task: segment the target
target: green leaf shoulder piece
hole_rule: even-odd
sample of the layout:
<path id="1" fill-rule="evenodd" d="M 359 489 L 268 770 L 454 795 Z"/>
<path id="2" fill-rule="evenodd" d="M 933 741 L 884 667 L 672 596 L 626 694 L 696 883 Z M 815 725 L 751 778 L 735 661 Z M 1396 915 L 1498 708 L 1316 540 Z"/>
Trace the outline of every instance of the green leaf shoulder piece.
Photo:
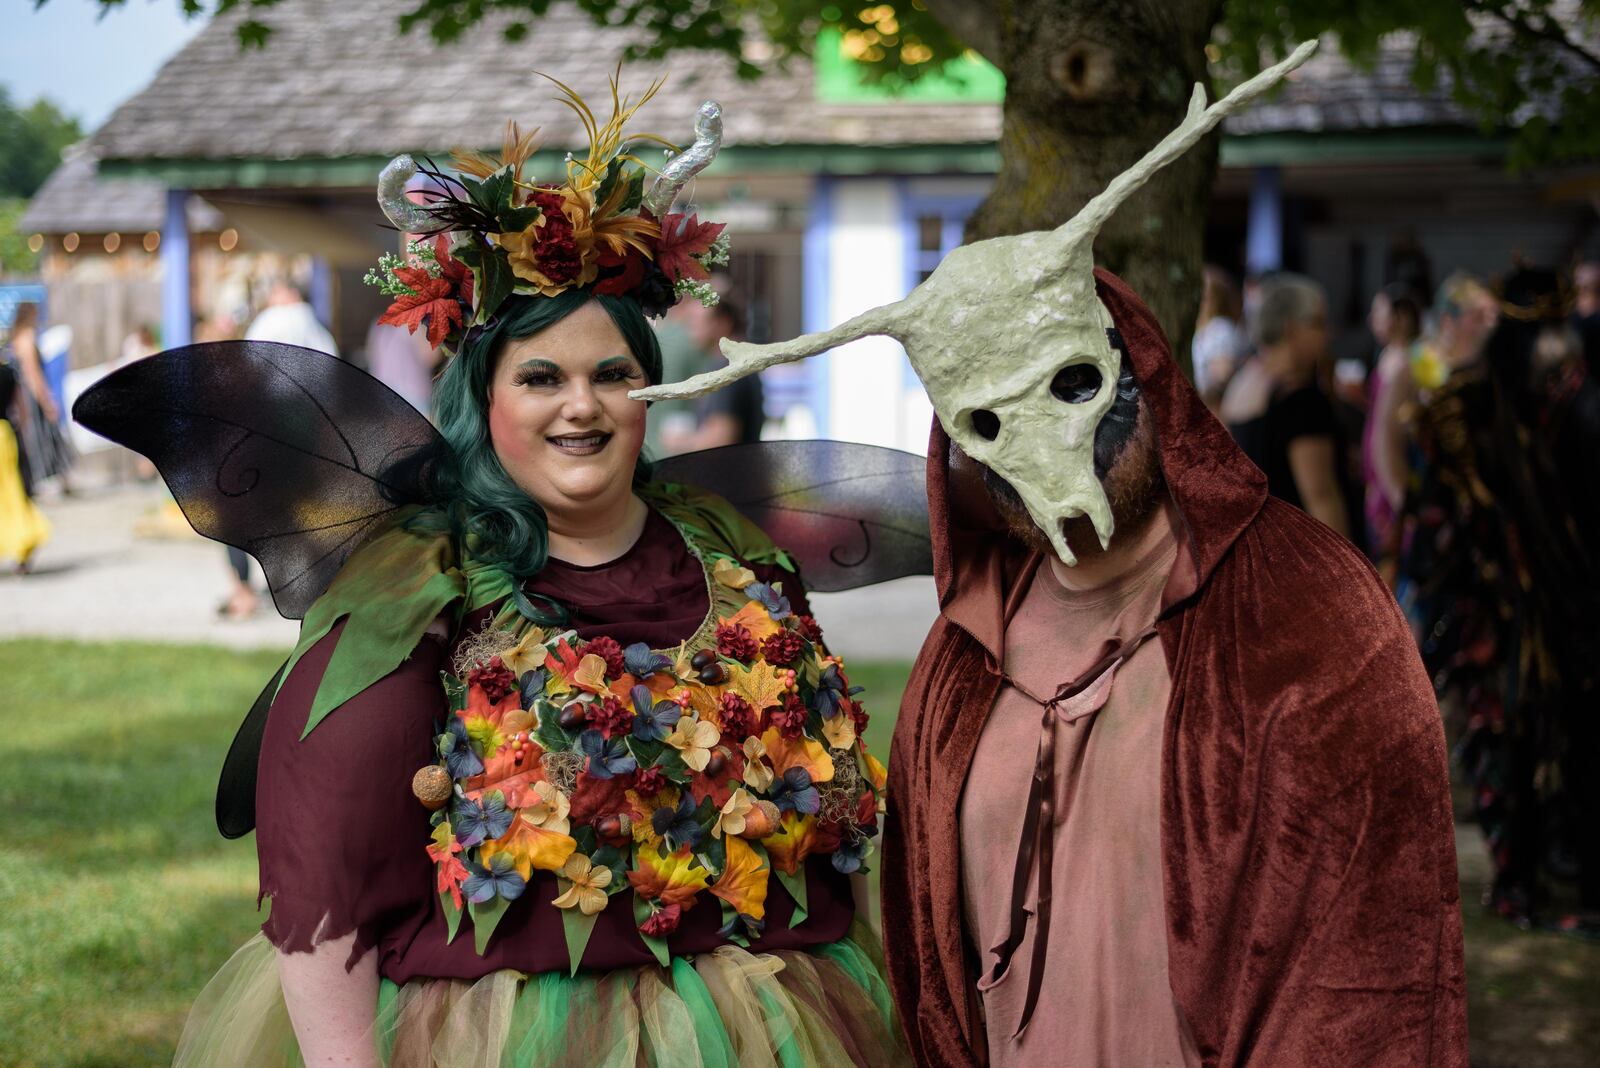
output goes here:
<path id="1" fill-rule="evenodd" d="M 351 556 L 327 590 L 309 610 L 283 677 L 287 678 L 301 657 L 342 620 L 346 623 L 316 693 L 303 736 L 309 734 L 328 714 L 393 670 L 414 650 L 430 622 L 446 609 L 468 599 L 469 580 L 458 565 L 448 536 L 409 531 L 404 521 L 417 512 L 409 508 L 397 523 L 372 538 Z"/>

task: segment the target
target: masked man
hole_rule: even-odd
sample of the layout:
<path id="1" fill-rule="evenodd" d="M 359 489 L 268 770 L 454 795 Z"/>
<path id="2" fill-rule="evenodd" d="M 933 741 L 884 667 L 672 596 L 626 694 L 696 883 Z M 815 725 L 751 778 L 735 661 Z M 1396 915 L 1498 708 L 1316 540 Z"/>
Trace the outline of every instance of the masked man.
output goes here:
<path id="1" fill-rule="evenodd" d="M 1095 430 L 1095 464 L 1112 507 L 1116 532 L 1103 550 L 1085 518 L 1066 524 L 1077 565 L 1065 567 L 1004 479 L 970 459 L 936 426 L 930 448 L 929 485 L 941 613 L 918 659 L 895 732 L 882 906 L 894 992 L 921 1063 L 943 1065 L 1465 1065 L 1464 985 L 1453 837 L 1442 734 L 1428 679 L 1395 602 L 1354 548 L 1299 510 L 1267 497 L 1265 482 L 1182 377 L 1150 312 L 1126 286 L 1102 271 L 1098 289 L 1125 347 L 1116 400 Z"/>
<path id="2" fill-rule="evenodd" d="M 913 669 L 892 748 L 881 901 L 892 989 L 918 1063 L 941 1066 L 1465 1066 L 1464 970 L 1441 721 L 1411 637 L 1392 597 L 1354 547 L 1294 507 L 1268 499 L 1264 480 L 1182 377 L 1150 312 L 1122 282 L 1092 266 L 1092 240 L 1110 214 L 1153 173 L 1310 55 L 1310 44 L 1208 108 L 1199 86 L 1181 125 L 1058 230 L 991 239 L 956 249 L 902 302 L 868 311 L 833 329 L 772 345 L 723 345 L 730 366 L 680 385 L 641 391 L 649 399 L 703 392 L 755 371 L 877 333 L 901 341 L 937 412 L 928 461 L 929 508 L 941 612 Z"/>

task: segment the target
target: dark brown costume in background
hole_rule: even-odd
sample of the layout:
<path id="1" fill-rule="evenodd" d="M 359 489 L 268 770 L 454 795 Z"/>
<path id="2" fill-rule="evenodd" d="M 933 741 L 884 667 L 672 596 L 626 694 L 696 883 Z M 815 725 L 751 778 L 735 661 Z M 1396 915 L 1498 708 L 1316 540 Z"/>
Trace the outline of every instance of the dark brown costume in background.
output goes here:
<path id="1" fill-rule="evenodd" d="M 1200 589 L 1164 614 L 1158 629 L 1173 685 L 1163 741 L 1161 825 L 1171 986 L 1207 1066 L 1465 1066 L 1465 994 L 1454 846 L 1442 732 L 1430 684 L 1393 598 L 1355 548 L 1294 507 L 1267 498 L 1264 481 L 1183 378 L 1151 313 L 1118 278 L 1098 270 L 1099 291 L 1125 341 L 1155 427 L 1168 489 L 1183 518 Z M 984 1043 L 974 995 L 977 970 L 962 925 L 957 808 L 977 740 L 999 688 L 1007 597 L 1029 554 L 976 515 L 988 506 L 981 484 L 951 469 L 949 439 L 935 423 L 930 450 L 928 485 L 941 613 L 923 647 L 904 697 L 893 745 L 882 896 L 891 985 L 919 1064 L 980 1064 Z M 1051 1012 L 1047 991 L 1037 1011 Z"/>

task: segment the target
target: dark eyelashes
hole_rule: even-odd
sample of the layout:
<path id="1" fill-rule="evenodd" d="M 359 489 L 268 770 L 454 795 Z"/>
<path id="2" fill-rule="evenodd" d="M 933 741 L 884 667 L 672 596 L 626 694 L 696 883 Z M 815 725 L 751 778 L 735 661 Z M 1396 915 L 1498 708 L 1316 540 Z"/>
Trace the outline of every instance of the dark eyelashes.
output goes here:
<path id="1" fill-rule="evenodd" d="M 645 377 L 640 370 L 631 368 L 611 368 L 600 371 L 593 377 L 595 381 L 601 384 L 639 380 Z M 551 386 L 559 383 L 559 376 L 547 372 L 537 371 L 521 371 L 516 374 L 513 380 L 514 385 L 523 386 Z"/>

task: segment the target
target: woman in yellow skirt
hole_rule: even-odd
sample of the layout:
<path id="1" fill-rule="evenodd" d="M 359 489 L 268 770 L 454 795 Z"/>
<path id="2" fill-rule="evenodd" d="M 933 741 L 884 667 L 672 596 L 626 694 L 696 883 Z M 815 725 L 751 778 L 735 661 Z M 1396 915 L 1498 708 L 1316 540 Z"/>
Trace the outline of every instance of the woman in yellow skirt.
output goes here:
<path id="1" fill-rule="evenodd" d="M 33 553 L 49 537 L 49 523 L 30 498 L 26 490 L 20 468 L 21 459 L 10 415 L 18 384 L 17 374 L 9 364 L 0 363 L 0 561 L 14 562 L 17 572 L 24 573 L 28 570 Z"/>

